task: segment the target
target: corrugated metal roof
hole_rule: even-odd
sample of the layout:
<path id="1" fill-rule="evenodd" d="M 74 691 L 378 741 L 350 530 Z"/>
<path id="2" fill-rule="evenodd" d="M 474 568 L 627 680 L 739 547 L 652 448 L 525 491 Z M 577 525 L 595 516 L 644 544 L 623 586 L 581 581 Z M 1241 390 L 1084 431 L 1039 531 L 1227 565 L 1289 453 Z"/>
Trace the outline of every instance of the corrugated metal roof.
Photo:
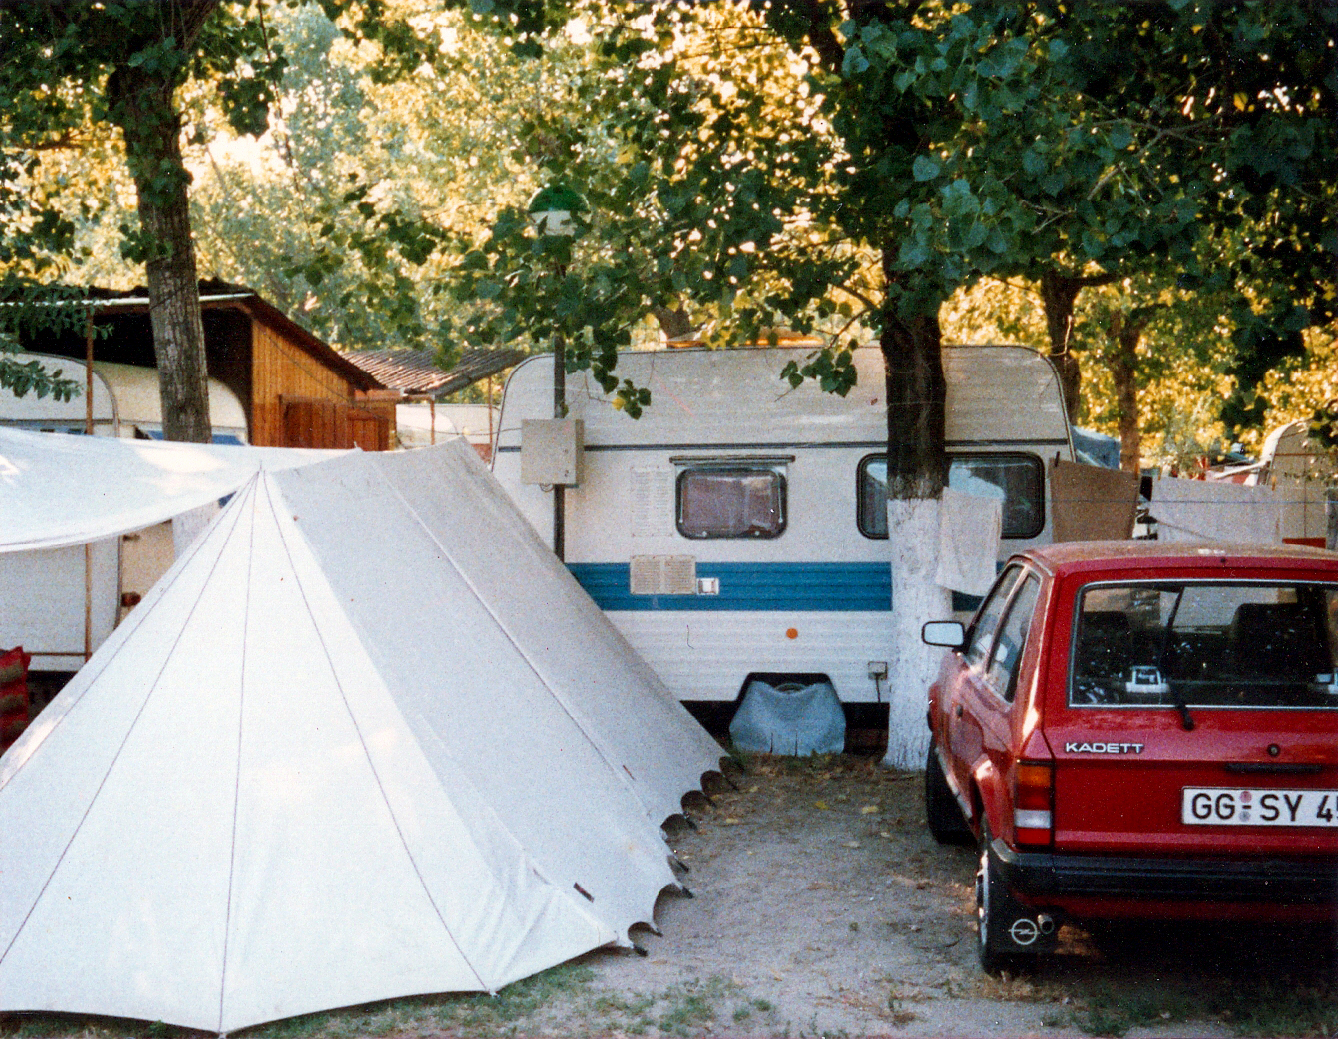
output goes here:
<path id="1" fill-rule="evenodd" d="M 523 351 L 512 349 L 479 349 L 466 352 L 451 370 L 444 371 L 437 366 L 435 352 L 426 350 L 398 349 L 354 350 L 340 351 L 341 356 L 388 387 L 412 394 L 427 394 L 437 396 L 455 392 L 481 379 L 515 365 L 526 356 Z"/>

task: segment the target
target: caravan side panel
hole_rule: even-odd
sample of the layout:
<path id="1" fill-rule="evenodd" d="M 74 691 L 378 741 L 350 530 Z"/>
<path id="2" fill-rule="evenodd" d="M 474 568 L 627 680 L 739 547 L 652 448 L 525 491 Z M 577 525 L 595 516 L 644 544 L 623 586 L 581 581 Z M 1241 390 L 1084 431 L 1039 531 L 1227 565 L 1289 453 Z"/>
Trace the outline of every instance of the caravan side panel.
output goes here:
<path id="1" fill-rule="evenodd" d="M 565 491 L 565 558 L 573 574 L 681 700 L 733 701 L 749 673 L 824 674 L 848 703 L 874 703 L 886 697 L 886 683 L 870 677 L 870 663 L 887 660 L 893 604 L 885 508 L 877 497 L 879 465 L 885 466 L 886 412 L 881 357 L 876 350 L 857 351 L 858 385 L 843 399 L 809 384 L 793 390 L 778 377 L 787 360 L 805 351 L 775 350 L 639 352 L 620 356 L 618 374 L 652 390 L 653 404 L 638 421 L 615 409 L 594 383 L 582 376 L 568 376 L 568 413 L 584 423 L 585 455 L 582 483 Z M 1012 460 L 1035 479 L 1036 511 L 1023 536 L 1005 541 L 1002 554 L 1052 539 L 1043 476 L 1047 457 L 1073 457 L 1057 381 L 1049 363 L 1031 351 L 1008 348 L 963 348 L 944 352 L 949 385 L 948 447 L 959 460 Z M 505 390 L 494 472 L 542 536 L 551 541 L 554 502 L 551 489 L 520 482 L 521 422 L 552 414 L 552 358 L 537 357 L 517 367 Z M 712 536 L 728 501 L 710 499 L 712 479 L 727 490 L 735 479 L 741 496 L 771 494 L 760 521 L 741 520 L 735 536 Z M 705 528 L 693 527 L 694 478 L 703 473 L 708 519 Z M 974 603 L 958 596 L 961 610 Z"/>

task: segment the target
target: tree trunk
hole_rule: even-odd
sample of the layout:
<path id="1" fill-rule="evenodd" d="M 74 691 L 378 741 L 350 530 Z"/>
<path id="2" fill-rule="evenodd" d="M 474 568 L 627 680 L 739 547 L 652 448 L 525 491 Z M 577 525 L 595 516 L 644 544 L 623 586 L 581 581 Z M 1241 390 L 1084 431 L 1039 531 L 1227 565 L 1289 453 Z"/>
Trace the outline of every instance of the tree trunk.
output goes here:
<path id="1" fill-rule="evenodd" d="M 1117 313 L 1112 317 L 1110 335 L 1113 346 L 1110 367 L 1115 388 L 1120 442 L 1120 468 L 1128 472 L 1139 473 L 1141 468 L 1141 440 L 1136 379 L 1137 367 L 1136 349 L 1142 333 L 1144 323 Z"/>
<path id="2" fill-rule="evenodd" d="M 936 317 L 919 317 L 904 323 L 890 317 L 879 340 L 885 364 L 888 420 L 888 494 L 887 513 L 893 602 L 889 648 L 889 724 L 885 765 L 906 769 L 924 768 L 929 736 L 924 721 L 925 699 L 942 654 L 922 643 L 919 630 L 925 620 L 950 616 L 951 595 L 937 584 L 940 496 L 946 481 L 945 422 L 946 383 L 942 365 L 940 329 Z"/>
<path id="3" fill-rule="evenodd" d="M 1071 423 L 1076 422 L 1081 384 L 1081 369 L 1071 350 L 1072 332 L 1076 300 L 1084 284 L 1082 279 L 1054 270 L 1047 270 L 1041 277 L 1040 284 L 1050 345 L 1050 358 L 1058 370 L 1068 416 Z"/>
<path id="4" fill-rule="evenodd" d="M 937 499 L 946 481 L 945 420 L 946 383 L 942 365 L 941 334 L 937 318 L 920 316 L 905 322 L 889 321 L 879 339 L 885 367 L 888 419 L 888 497 L 898 499 Z"/>
<path id="5" fill-rule="evenodd" d="M 136 186 L 152 326 L 162 405 L 163 432 L 165 439 L 206 443 L 211 439 L 206 360 L 195 256 L 189 216 L 187 190 L 189 179 L 180 151 L 180 120 L 173 104 L 174 83 L 163 75 L 149 75 L 137 68 L 120 66 L 110 75 L 107 88 L 112 118 L 122 130 L 129 167 Z"/>

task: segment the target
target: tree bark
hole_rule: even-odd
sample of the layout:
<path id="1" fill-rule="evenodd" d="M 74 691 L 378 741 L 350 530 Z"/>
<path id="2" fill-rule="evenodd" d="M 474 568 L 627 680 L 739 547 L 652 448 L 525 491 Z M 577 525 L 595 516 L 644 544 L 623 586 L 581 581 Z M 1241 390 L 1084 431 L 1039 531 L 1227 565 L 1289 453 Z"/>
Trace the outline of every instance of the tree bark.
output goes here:
<path id="1" fill-rule="evenodd" d="M 1040 283 L 1050 347 L 1050 358 L 1058 370 L 1066 408 L 1071 423 L 1076 422 L 1081 384 L 1080 367 L 1070 348 L 1076 300 L 1083 286 L 1082 280 L 1060 271 L 1048 270 L 1041 275 Z"/>
<path id="2" fill-rule="evenodd" d="M 888 421 L 888 497 L 895 499 L 938 499 L 946 482 L 945 421 L 946 383 L 942 364 L 940 327 L 936 316 L 919 316 L 905 321 L 888 319 L 879 339 L 885 367 Z"/>
<path id="3" fill-rule="evenodd" d="M 121 65 L 108 78 L 107 93 L 111 118 L 122 130 L 128 166 L 136 186 L 162 410 L 163 432 L 165 439 L 206 443 L 211 440 L 206 357 L 199 298 L 197 268 L 189 215 L 187 188 L 190 178 L 183 163 L 180 145 L 180 118 L 174 103 L 177 74 L 161 64 L 146 72 L 144 66 Z M 161 29 L 174 35 L 179 49 L 187 51 L 219 0 L 183 0 L 170 8 L 174 20 Z"/>
<path id="4" fill-rule="evenodd" d="M 685 306 L 681 304 L 675 309 L 671 310 L 666 307 L 652 307 L 652 313 L 659 324 L 662 332 L 668 342 L 690 340 L 696 330 L 692 322 L 691 317 Z"/>
<path id="5" fill-rule="evenodd" d="M 943 372 L 940 329 L 936 314 L 901 319 L 896 313 L 886 313 L 880 344 L 885 366 L 888 424 L 887 520 L 893 607 L 889 620 L 889 721 L 885 765 L 905 769 L 924 768 L 929 736 L 923 724 L 924 696 L 936 673 L 941 653 L 922 644 L 920 627 L 927 618 L 951 616 L 951 595 L 937 583 L 941 495 L 948 474 L 945 441 L 946 380 Z"/>
<path id="6" fill-rule="evenodd" d="M 1079 408 L 1081 384 L 1081 366 L 1072 351 L 1072 337 L 1076 300 L 1082 289 L 1112 284 L 1119 279 L 1118 273 L 1110 272 L 1086 275 L 1075 275 L 1059 269 L 1050 269 L 1043 272 L 1040 279 L 1041 294 L 1044 302 L 1047 330 L 1050 346 L 1050 358 L 1058 370 L 1070 424 L 1076 422 Z"/>

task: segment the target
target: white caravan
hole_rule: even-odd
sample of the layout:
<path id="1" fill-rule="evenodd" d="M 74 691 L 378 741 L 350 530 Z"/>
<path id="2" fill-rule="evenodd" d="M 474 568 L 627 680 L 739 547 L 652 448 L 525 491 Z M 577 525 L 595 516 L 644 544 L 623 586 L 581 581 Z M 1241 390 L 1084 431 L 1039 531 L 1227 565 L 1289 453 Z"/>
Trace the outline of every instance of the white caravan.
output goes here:
<path id="1" fill-rule="evenodd" d="M 161 402 L 157 370 L 95 360 L 93 364 L 93 431 L 95 435 L 162 440 Z M 17 398 L 10 389 L 0 388 L 0 425 L 37 431 L 82 434 L 86 432 L 87 412 L 87 367 L 83 360 L 33 353 L 13 355 L 18 361 L 39 360 L 49 372 L 60 372 L 62 377 L 77 382 L 80 392 L 65 402 L 48 395 L 42 399 L 32 392 Z M 214 444 L 248 444 L 246 413 L 236 394 L 216 378 L 210 377 L 207 384 Z"/>
<path id="2" fill-rule="evenodd" d="M 621 353 L 616 374 L 652 390 L 654 403 L 635 421 L 616 408 L 588 374 L 568 375 L 565 398 L 571 423 L 550 423 L 554 407 L 552 356 L 535 356 L 514 369 L 504 392 L 493 470 L 524 514 L 551 545 L 554 526 L 554 483 L 564 483 L 565 561 L 573 574 L 680 700 L 701 706 L 699 715 L 721 717 L 752 676 L 773 682 L 830 680 L 855 724 L 881 724 L 888 695 L 886 680 L 895 592 L 891 584 L 885 501 L 887 418 L 882 358 L 875 347 L 855 351 L 859 382 L 845 398 L 823 392 L 811 382 L 792 390 L 778 375 L 789 360 L 804 360 L 812 349 L 686 350 Z M 953 347 L 944 350 L 950 483 L 1004 496 L 1002 556 L 1053 538 L 1046 482 L 1049 459 L 1073 460 L 1070 430 L 1056 373 L 1046 357 L 1019 347 Z M 954 608 L 973 609 L 976 600 L 956 594 Z"/>

